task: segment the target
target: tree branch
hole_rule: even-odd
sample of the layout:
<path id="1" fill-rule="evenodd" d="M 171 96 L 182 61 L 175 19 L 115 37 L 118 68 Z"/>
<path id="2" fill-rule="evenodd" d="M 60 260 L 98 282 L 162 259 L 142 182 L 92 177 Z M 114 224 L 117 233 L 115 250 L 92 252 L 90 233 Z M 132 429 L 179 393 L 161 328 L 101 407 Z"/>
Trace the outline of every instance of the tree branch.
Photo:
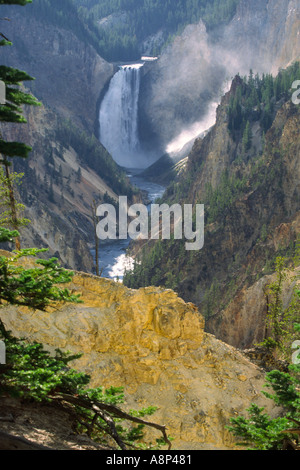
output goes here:
<path id="1" fill-rule="evenodd" d="M 166 426 L 144 420 L 138 417 L 132 416 L 113 405 L 95 401 L 92 401 L 87 398 L 62 393 L 62 394 L 52 397 L 52 399 L 61 402 L 65 401 L 65 402 L 96 412 L 108 425 L 112 433 L 111 435 L 116 441 L 121 448 L 125 446 L 126 447 L 116 432 L 113 418 L 117 418 L 129 421 L 146 426 L 151 427 L 161 432 L 165 441 L 168 446 L 168 450 L 170 450 L 172 445 L 167 435 Z"/>

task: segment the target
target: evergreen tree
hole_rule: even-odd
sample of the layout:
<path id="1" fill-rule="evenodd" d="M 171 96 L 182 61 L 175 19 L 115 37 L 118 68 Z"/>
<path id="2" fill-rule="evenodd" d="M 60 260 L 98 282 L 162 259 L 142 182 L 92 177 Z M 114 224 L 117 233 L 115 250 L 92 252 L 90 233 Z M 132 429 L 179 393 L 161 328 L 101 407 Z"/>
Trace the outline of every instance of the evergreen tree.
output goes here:
<path id="1" fill-rule="evenodd" d="M 0 80 L 5 84 L 6 92 L 6 102 L 0 106 L 0 122 L 21 123 L 26 123 L 26 119 L 24 118 L 21 105 L 39 105 L 38 101 L 31 95 L 21 90 L 20 88 L 23 81 L 34 80 L 27 73 L 14 68 L 0 65 Z M 24 143 L 16 142 L 7 142 L 0 133 L 0 152 L 1 158 L 0 163 L 5 167 L 5 183 L 8 191 L 11 216 L 11 227 L 16 230 L 21 225 L 18 217 L 17 204 L 12 180 L 10 170 L 12 163 L 10 159 L 16 157 L 27 158 L 32 148 Z M 32 2 L 30 0 L 0 0 L 0 5 L 8 4 L 9 5 L 25 5 Z M 6 46 L 11 44 L 2 32 L 1 34 L 4 40 L 0 42 L 0 46 Z M 21 246 L 19 237 L 15 240 L 17 249 L 20 250 Z"/>
<path id="2" fill-rule="evenodd" d="M 266 413 L 264 408 L 259 407 L 253 403 L 248 410 L 249 417 L 240 416 L 231 419 L 231 425 L 227 427 L 233 434 L 241 440 L 239 445 L 248 446 L 253 450 L 300 450 L 300 379 L 300 364 L 291 365 L 288 373 L 277 370 L 270 371 L 266 377 L 267 381 L 266 386 L 273 390 L 273 394 L 262 392 L 265 396 L 273 400 L 275 404 L 284 410 L 280 417 L 272 418 Z"/>
<path id="3" fill-rule="evenodd" d="M 10 257 L 4 256 L 0 256 L 0 302 L 4 301 L 14 305 L 27 306 L 34 309 L 45 310 L 51 303 L 64 301 L 75 302 L 79 302 L 79 296 L 74 295 L 67 290 L 57 286 L 71 282 L 73 273 L 64 269 L 59 266 L 56 257 L 49 260 L 38 259 L 32 267 L 26 268 L 20 265 L 19 260 L 24 258 L 35 257 L 40 253 L 47 251 L 46 249 L 34 249 L 24 249 L 17 252 Z M 11 241 L 20 234 L 16 231 L 11 231 L 0 227 L 0 243 Z"/>
<path id="4" fill-rule="evenodd" d="M 288 370 L 273 370 L 266 375 L 266 387 L 272 390 L 272 393 L 262 392 L 266 397 L 274 401 L 275 405 L 281 407 L 282 410 L 279 417 L 271 418 L 263 409 L 252 403 L 248 411 L 250 417 L 240 416 L 231 419 L 231 425 L 229 429 L 235 436 L 241 439 L 240 445 L 249 446 L 255 450 L 300 450 L 300 352 L 299 348 L 300 318 L 300 291 L 296 284 L 293 296 L 288 307 L 284 308 L 282 296 L 283 282 L 286 278 L 284 258 L 277 258 L 276 263 L 277 280 L 270 285 L 268 291 L 271 296 L 268 306 L 269 313 L 267 320 L 267 325 L 270 330 L 271 336 L 264 341 L 263 345 L 272 349 L 274 357 L 278 357 L 278 350 L 288 365 Z M 297 241 L 294 261 L 295 267 L 299 266 L 299 246 Z M 292 355 L 292 350 L 297 349 Z"/>

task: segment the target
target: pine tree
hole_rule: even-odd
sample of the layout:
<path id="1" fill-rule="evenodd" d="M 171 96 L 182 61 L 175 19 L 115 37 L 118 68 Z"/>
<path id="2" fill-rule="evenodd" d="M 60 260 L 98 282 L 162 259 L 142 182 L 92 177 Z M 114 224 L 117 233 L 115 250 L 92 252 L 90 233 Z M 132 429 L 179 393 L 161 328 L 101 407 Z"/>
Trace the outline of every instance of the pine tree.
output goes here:
<path id="1" fill-rule="evenodd" d="M 0 122 L 23 123 L 27 122 L 23 115 L 21 105 L 39 105 L 38 101 L 30 94 L 25 92 L 20 89 L 22 82 L 34 79 L 26 73 L 14 68 L 0 65 L 0 81 L 5 84 L 6 98 L 6 102 L 0 106 Z M 0 133 L 0 153 L 1 157 L 0 162 L 5 167 L 5 181 L 9 196 L 11 217 L 11 227 L 16 230 L 20 226 L 13 184 L 10 169 L 12 163 L 10 159 L 16 157 L 27 158 L 29 153 L 33 149 L 24 143 L 16 142 L 7 142 Z M 25 5 L 32 2 L 30 0 L 0 0 L 0 5 Z M 3 39 L 0 43 L 0 46 L 4 46 L 11 45 L 11 43 L 2 32 L 0 34 Z M 16 244 L 16 249 L 20 250 L 21 246 L 19 237 L 17 237 L 15 242 Z"/>
<path id="2" fill-rule="evenodd" d="M 76 175 L 76 182 L 79 183 L 81 182 L 82 178 L 82 172 L 80 167 L 79 167 L 77 172 Z"/>
<path id="3" fill-rule="evenodd" d="M 266 374 L 267 381 L 265 386 L 274 391 L 271 394 L 263 391 L 263 395 L 272 400 L 279 407 L 283 410 L 281 414 L 275 418 L 268 415 L 265 410 L 252 403 L 248 411 L 249 417 L 240 416 L 231 419 L 231 425 L 226 428 L 241 440 L 238 445 L 247 446 L 252 450 L 300 450 L 300 394 L 299 390 L 300 380 L 300 364 L 290 366 L 288 373 L 277 370 L 274 370 Z"/>
<path id="4" fill-rule="evenodd" d="M 26 268 L 20 265 L 19 260 L 24 258 L 35 257 L 40 253 L 46 252 L 46 249 L 39 249 L 33 248 L 21 250 L 9 257 L 5 256 L 0 256 L 0 300 L 7 302 L 13 305 L 27 306 L 33 309 L 45 310 L 50 304 L 58 302 L 79 302 L 79 295 L 73 295 L 70 291 L 58 286 L 71 282 L 74 273 L 65 269 L 60 267 L 56 258 L 52 258 L 48 260 L 38 258 L 32 267 Z M 12 241 L 15 237 L 19 235 L 17 231 L 11 231 L 0 227 L 0 242 Z"/>

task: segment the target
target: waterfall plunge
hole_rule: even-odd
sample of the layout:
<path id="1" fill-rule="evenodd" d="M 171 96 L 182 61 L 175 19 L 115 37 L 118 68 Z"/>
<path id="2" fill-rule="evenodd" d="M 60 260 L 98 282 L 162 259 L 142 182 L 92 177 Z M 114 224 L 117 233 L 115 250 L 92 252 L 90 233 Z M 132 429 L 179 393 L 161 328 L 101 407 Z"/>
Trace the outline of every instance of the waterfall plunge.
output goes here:
<path id="1" fill-rule="evenodd" d="M 138 133 L 138 110 L 141 70 L 143 64 L 123 65 L 112 79 L 107 93 L 104 98 L 100 108 L 99 120 L 100 128 L 100 141 L 120 166 L 128 168 L 145 168 L 151 163 L 143 153 L 140 148 Z"/>

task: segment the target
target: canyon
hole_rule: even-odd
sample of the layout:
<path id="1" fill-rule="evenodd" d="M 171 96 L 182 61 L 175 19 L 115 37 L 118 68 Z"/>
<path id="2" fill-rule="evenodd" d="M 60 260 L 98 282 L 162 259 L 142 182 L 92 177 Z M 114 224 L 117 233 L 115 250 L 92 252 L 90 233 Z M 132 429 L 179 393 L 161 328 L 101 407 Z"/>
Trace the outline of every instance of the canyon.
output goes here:
<path id="1" fill-rule="evenodd" d="M 234 18 L 226 25 L 210 32 L 202 21 L 186 27 L 155 60 L 137 61 L 133 64 L 107 63 L 93 46 L 74 31 L 13 9 L 7 34 L 14 44 L 11 48 L 1 48 L 1 63 L 25 70 L 36 79 L 28 88 L 43 104 L 38 108 L 25 108 L 26 125 L 1 125 L 1 131 L 8 140 L 21 140 L 33 147 L 28 161 L 14 163 L 14 169 L 24 173 L 24 180 L 18 192 L 31 223 L 21 231 L 23 247 L 48 247 L 48 256 L 56 256 L 64 267 L 76 271 L 70 289 L 82 295 L 83 305 L 62 305 L 45 313 L 7 305 L 1 307 L 1 319 L 16 336 L 43 343 L 51 352 L 58 348 L 84 354 L 73 366 L 92 376 L 92 386 L 124 386 L 127 410 L 150 405 L 159 406 L 153 418 L 167 427 L 174 440 L 174 448 L 185 450 L 234 450 L 236 442 L 227 430 L 230 418 L 242 413 L 254 402 L 275 416 L 280 411 L 261 394 L 265 381 L 266 366 L 248 357 L 246 351 L 264 339 L 267 304 L 265 288 L 275 275 L 269 263 L 279 254 L 288 253 L 300 232 L 299 195 L 299 139 L 300 111 L 290 100 L 278 105 L 273 123 L 266 136 L 257 122 L 252 127 L 254 146 L 261 166 L 250 166 L 252 154 L 244 161 L 237 161 L 241 146 L 228 131 L 228 107 L 244 73 L 276 73 L 300 58 L 300 13 L 298 0 L 241 0 Z M 247 177 L 248 188 L 217 220 L 207 225 L 205 246 L 189 263 L 172 249 L 161 256 L 159 265 L 168 272 L 156 277 L 158 286 L 131 288 L 113 280 L 95 276 L 92 204 L 107 201 L 115 203 L 120 196 L 127 196 L 130 203 L 145 201 L 148 195 L 134 185 L 130 170 L 146 168 L 153 163 L 151 181 L 169 185 L 161 201 L 197 203 L 207 197 L 207 187 L 218 190 L 225 171 L 232 177 Z M 118 83 L 126 88 L 127 115 L 122 114 L 115 87 Z M 21 431 L 31 442 L 36 439 L 38 426 Z M 284 302 L 288 305 L 294 283 L 284 288 Z M 166 157 L 166 181 L 161 167 L 154 164 Z M 121 130 L 131 131 L 121 137 L 112 126 L 117 121 Z M 130 254 L 138 255 L 141 243 L 132 244 Z M 172 288 L 163 287 L 171 277 Z M 51 436 L 42 442 L 51 446 Z M 289 275 L 299 276 L 299 268 Z M 170 178 L 169 165 L 174 172 Z"/>
<path id="2" fill-rule="evenodd" d="M 194 139 L 214 125 L 216 117 L 216 109 L 234 74 L 239 73 L 248 73 L 250 68 L 260 72 L 275 71 L 280 67 L 285 67 L 299 56 L 299 42 L 297 38 L 299 27 L 299 8 L 294 0 L 280 2 L 265 0 L 262 2 L 250 2 L 241 1 L 234 17 L 227 26 L 215 31 L 208 31 L 201 20 L 199 24 L 188 26 L 166 49 L 156 61 L 147 61 L 141 71 L 140 86 L 138 92 L 136 141 L 141 153 L 149 156 L 142 165 L 149 164 L 158 159 L 170 149 L 180 150 L 188 139 L 191 150 Z M 17 7 L 10 7 L 11 20 L 8 25 L 7 34 L 14 45 L 1 51 L 2 63 L 25 70 L 35 78 L 34 82 L 27 84 L 49 113 L 47 119 L 39 117 L 40 109 L 29 110 L 32 130 L 25 126 L 22 131 L 14 129 L 18 136 L 34 148 L 32 156 L 17 169 L 23 170 L 38 165 L 42 139 L 51 139 L 43 144 L 49 147 L 65 146 L 65 142 L 60 142 L 60 137 L 53 127 L 55 120 L 68 120 L 75 133 L 85 132 L 89 138 L 95 136 L 92 145 L 94 149 L 102 145 L 96 141 L 100 137 L 99 112 L 110 83 L 118 70 L 118 65 L 109 63 L 99 56 L 92 44 L 82 38 L 78 32 L 39 18 L 30 12 L 34 5 L 21 10 Z M 92 222 L 90 213 L 78 200 L 84 192 L 78 190 L 75 179 L 69 177 L 74 168 L 70 168 L 66 173 L 75 196 L 72 200 L 77 220 L 85 219 L 81 226 L 73 223 L 72 236 L 81 241 L 86 260 L 82 262 L 72 254 L 74 243 L 66 240 L 54 218 L 58 216 L 63 224 L 69 223 L 65 214 L 71 210 L 64 200 L 51 211 L 32 194 L 32 187 L 24 181 L 24 192 L 35 201 L 34 209 L 27 206 L 28 216 L 33 226 L 24 232 L 25 245 L 30 246 L 31 242 L 40 238 L 38 212 L 45 214 L 44 218 L 55 233 L 48 239 L 43 235 L 43 243 L 53 255 L 53 237 L 61 242 L 60 249 L 54 250 L 66 267 L 91 271 L 93 263 L 90 253 L 90 246 L 85 242 L 90 236 Z M 86 156 L 90 150 L 88 146 L 80 151 L 79 159 L 85 161 L 87 171 L 86 180 L 91 180 L 92 193 L 85 197 L 86 205 L 90 207 L 94 199 L 100 198 L 107 192 L 110 197 L 121 195 L 110 182 L 104 181 L 100 170 L 97 175 L 89 177 L 89 171 L 95 172 Z M 130 167 L 139 166 L 140 157 L 136 156 L 130 163 Z M 248 53 L 254 40 L 256 53 Z M 179 157 L 188 157 L 187 150 Z M 45 201 L 49 200 L 49 195 L 45 194 Z M 175 139 L 175 147 L 171 145 Z M 98 187 L 95 178 L 99 180 Z"/>

